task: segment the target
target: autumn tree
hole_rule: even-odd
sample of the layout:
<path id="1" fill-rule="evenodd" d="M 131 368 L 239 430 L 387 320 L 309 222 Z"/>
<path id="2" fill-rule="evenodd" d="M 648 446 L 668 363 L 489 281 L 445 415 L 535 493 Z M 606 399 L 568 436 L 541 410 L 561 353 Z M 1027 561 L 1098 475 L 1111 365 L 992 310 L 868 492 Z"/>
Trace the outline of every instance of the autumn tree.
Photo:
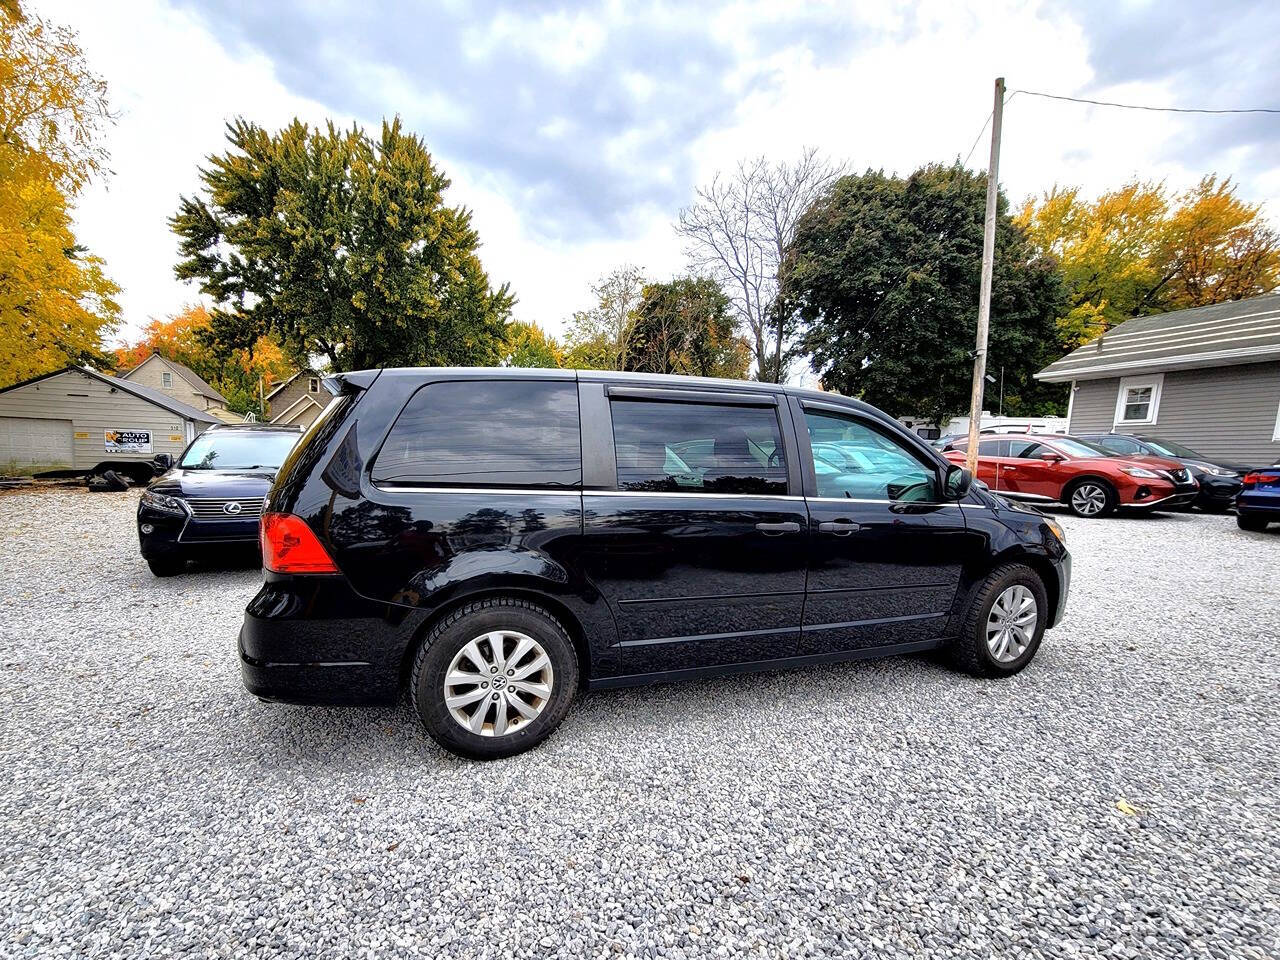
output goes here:
<path id="1" fill-rule="evenodd" d="M 1059 260 L 1069 296 L 1069 307 L 1058 319 L 1058 333 L 1063 349 L 1071 349 L 1093 339 L 1130 317 L 1247 298 L 1274 291 L 1280 283 L 1280 237 L 1263 219 L 1261 207 L 1240 200 L 1231 181 L 1209 175 L 1187 192 L 1171 196 L 1163 184 L 1135 181 L 1090 201 L 1082 198 L 1077 188 L 1053 188 L 1036 201 L 1027 201 L 1017 219 L 1037 248 Z"/>
<path id="2" fill-rule="evenodd" d="M 627 369 L 642 372 L 736 378 L 745 378 L 750 362 L 750 349 L 745 339 L 735 333 L 729 299 L 713 279 L 704 277 L 680 277 L 669 282 L 648 284 L 643 288 L 641 301 L 636 310 Z"/>
<path id="3" fill-rule="evenodd" d="M 390 365 L 497 363 L 513 299 L 506 285 L 493 289 L 477 255 L 479 239 L 467 210 L 443 202 L 449 180 L 437 167 L 421 138 L 403 131 L 398 119 L 383 123 L 379 138 L 368 137 L 358 126 L 342 132 L 331 124 L 316 130 L 297 120 L 277 133 L 239 118 L 227 127 L 228 152 L 211 158 L 201 174 L 203 194 L 184 198 L 170 224 L 181 239 L 177 277 L 198 282 L 200 290 L 214 301 L 211 345 L 220 352 L 248 348 L 264 335 L 273 335 L 298 362 L 319 354 L 334 371 Z"/>
<path id="4" fill-rule="evenodd" d="M 555 368 L 564 366 L 564 353 L 558 342 L 536 323 L 512 322 L 507 324 L 504 343 L 500 352 L 502 366 L 536 368 Z"/>
<path id="5" fill-rule="evenodd" d="M 101 136 L 111 120 L 103 81 L 90 71 L 72 31 L 33 17 L 23 17 L 15 4 L 0 7 L 0 384 L 10 383 L 77 362 L 102 363 L 104 339 L 118 320 L 117 287 L 106 277 L 102 262 L 78 244 L 72 228 L 71 208 L 74 196 L 102 169 L 106 159 Z"/>
<path id="6" fill-rule="evenodd" d="M 802 216 L 786 258 L 787 278 L 806 328 L 802 344 L 812 353 L 811 365 L 827 388 L 867 400 L 894 416 L 917 415 L 941 424 L 968 408 L 977 312 L 987 178 L 958 166 L 929 165 L 904 178 L 873 171 L 840 179 Z M 1031 375 L 1057 356 L 1054 322 L 1066 301 L 1053 260 L 1038 253 L 1008 215 L 1006 198 L 1000 196 L 997 221 L 988 369 L 1005 367 L 1005 409 L 1015 414 L 1036 415 L 1062 411 L 1061 391 L 1035 384 Z"/>
<path id="7" fill-rule="evenodd" d="M 639 268 L 632 265 L 624 265 L 603 277 L 592 286 L 591 291 L 596 302 L 592 307 L 575 313 L 568 323 L 565 338 L 568 365 L 575 368 L 622 370 L 630 369 L 631 342 L 636 312 L 640 305 L 644 288 L 648 282 Z"/>
<path id="8" fill-rule="evenodd" d="M 780 280 L 782 261 L 800 216 L 844 170 L 820 157 L 815 149 L 806 149 L 795 163 L 770 163 L 764 156 L 741 162 L 730 174 L 717 174 L 708 185 L 698 188 L 694 204 L 681 211 L 676 229 L 686 242 L 686 251 L 694 274 L 714 277 L 728 297 L 734 315 L 746 331 L 758 380 L 773 382 L 785 381 L 791 354 L 791 338 L 795 331 L 796 308 Z"/>
<path id="9" fill-rule="evenodd" d="M 263 336 L 250 348 L 237 349 L 224 356 L 212 349 L 207 342 L 211 327 L 211 317 L 205 306 L 189 305 L 171 318 L 151 321 L 136 342 L 115 351 L 117 367 L 124 372 L 135 367 L 154 353 L 187 366 L 217 389 L 227 400 L 229 409 L 237 413 L 263 415 L 261 397 L 275 384 L 291 375 L 295 370 L 278 344 L 269 336 Z"/>

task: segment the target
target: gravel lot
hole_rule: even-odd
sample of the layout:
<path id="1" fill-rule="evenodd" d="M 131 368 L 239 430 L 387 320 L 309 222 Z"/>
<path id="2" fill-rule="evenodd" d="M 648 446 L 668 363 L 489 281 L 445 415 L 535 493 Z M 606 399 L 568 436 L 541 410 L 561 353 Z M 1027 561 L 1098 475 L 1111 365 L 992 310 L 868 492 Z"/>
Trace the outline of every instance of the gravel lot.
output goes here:
<path id="1" fill-rule="evenodd" d="M 256 569 L 206 571 L 155 581 L 138 555 L 131 522 L 136 496 L 64 491 L 0 495 L 0 954 L 7 956 L 665 956 L 939 956 L 1264 958 L 1280 956 L 1280 533 L 1241 534 L 1230 517 L 1191 515 L 1065 522 L 1077 566 L 1068 616 L 1026 672 L 1006 682 L 976 682 L 919 657 L 587 695 L 557 734 L 536 752 L 485 766 L 451 758 L 424 737 L 409 709 L 318 709 L 259 704 L 241 689 L 233 645 L 243 606 L 257 589 Z"/>

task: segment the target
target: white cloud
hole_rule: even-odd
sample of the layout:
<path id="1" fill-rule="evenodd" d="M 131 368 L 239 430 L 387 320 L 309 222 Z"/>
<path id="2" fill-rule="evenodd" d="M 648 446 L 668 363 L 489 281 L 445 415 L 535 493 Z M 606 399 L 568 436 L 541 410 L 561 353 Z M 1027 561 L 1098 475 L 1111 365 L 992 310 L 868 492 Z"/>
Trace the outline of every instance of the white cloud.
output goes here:
<path id="1" fill-rule="evenodd" d="M 806 145 L 861 168 L 908 172 L 923 163 L 964 157 L 990 108 L 992 78 L 1003 72 L 1011 87 L 1063 93 L 1087 88 L 1102 98 L 1164 104 L 1176 95 L 1166 79 L 1098 88 L 1084 16 L 1034 2 L 964 3 L 926 0 L 913 6 L 833 1 L 798 12 L 790 3 L 739 0 L 692 21 L 688 6 L 654 3 L 642 9 L 611 3 L 599 12 L 528 13 L 519 5 L 439 41 L 458 44 L 523 117 L 531 118 L 528 137 L 561 151 L 530 154 L 542 169 L 511 163 L 509 132 L 476 112 L 472 91 L 424 81 L 411 64 L 363 58 L 356 43 L 345 54 L 341 84 L 360 93 L 343 101 L 375 115 L 352 118 L 331 104 L 299 95 L 280 78 L 299 75 L 299 64 L 277 64 L 247 44 L 214 37 L 209 23 L 162 0 L 135 0 L 125 17 L 115 5 L 34 0 L 38 13 L 76 28 L 94 69 L 105 76 L 121 119 L 110 138 L 112 177 L 85 193 L 77 214 L 79 236 L 124 287 L 122 300 L 130 332 L 196 298 L 196 290 L 173 279 L 177 243 L 167 225 L 181 194 L 194 192 L 204 157 L 224 150 L 223 124 L 237 114 L 275 128 L 297 116 L 310 122 L 377 124 L 383 114 L 409 113 L 453 182 L 448 199 L 472 208 L 486 266 L 495 282 L 510 281 L 520 300 L 516 315 L 558 331 L 572 311 L 586 305 L 592 281 L 621 263 L 635 263 L 658 277 L 670 277 L 684 262 L 671 223 L 697 183 L 751 155 L 792 158 Z M 1007 106 L 1001 180 L 1014 202 L 1057 183 L 1079 184 L 1091 193 L 1142 175 L 1185 188 L 1203 174 L 1203 158 L 1182 162 L 1177 146 L 1215 120 L 1092 108 L 1017 95 Z M 593 88 L 576 99 L 519 69 L 497 72 L 514 51 L 558 77 L 591 76 L 642 26 L 658 47 L 640 49 L 616 70 L 623 100 L 642 107 L 615 127 L 587 128 L 592 116 L 617 117 L 623 106 Z M 1264 201 L 1280 192 L 1280 161 L 1250 170 L 1250 151 L 1228 149 L 1213 156 L 1219 174 L 1237 174 L 1244 197 Z M 701 28 L 707 41 L 695 58 L 652 39 Z M 709 87 L 737 95 L 728 114 L 693 94 Z M 543 218 L 584 197 L 596 201 L 566 215 L 570 224 L 547 230 Z M 682 94 L 708 111 L 690 139 Z M 322 45 L 342 49 L 347 40 L 331 28 Z M 985 136 L 969 162 L 985 167 Z M 602 238 L 600 208 L 610 215 Z M 462 129 L 469 139 L 443 137 Z M 573 181 L 579 169 L 595 178 Z"/>

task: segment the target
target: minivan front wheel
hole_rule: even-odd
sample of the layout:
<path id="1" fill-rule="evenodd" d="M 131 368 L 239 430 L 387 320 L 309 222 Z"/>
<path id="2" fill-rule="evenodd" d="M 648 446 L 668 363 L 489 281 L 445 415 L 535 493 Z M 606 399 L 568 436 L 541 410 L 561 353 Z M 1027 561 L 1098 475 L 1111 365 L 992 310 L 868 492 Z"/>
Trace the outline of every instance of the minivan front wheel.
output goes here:
<path id="1" fill-rule="evenodd" d="M 946 651 L 955 665 L 969 673 L 984 677 L 1004 677 L 1019 672 L 1032 660 L 1041 642 L 1048 618 L 1048 598 L 1043 582 L 1034 570 L 1022 564 L 1008 564 L 995 569 L 971 591 L 961 623 L 959 635 Z"/>
<path id="2" fill-rule="evenodd" d="M 565 716 L 578 684 L 578 664 L 571 640 L 557 620 L 539 606 L 514 598 L 493 598 L 465 605 L 435 626 L 417 653 L 411 678 L 411 699 L 426 730 L 440 745 L 454 753 L 478 759 L 496 759 L 528 750 L 551 734 Z"/>

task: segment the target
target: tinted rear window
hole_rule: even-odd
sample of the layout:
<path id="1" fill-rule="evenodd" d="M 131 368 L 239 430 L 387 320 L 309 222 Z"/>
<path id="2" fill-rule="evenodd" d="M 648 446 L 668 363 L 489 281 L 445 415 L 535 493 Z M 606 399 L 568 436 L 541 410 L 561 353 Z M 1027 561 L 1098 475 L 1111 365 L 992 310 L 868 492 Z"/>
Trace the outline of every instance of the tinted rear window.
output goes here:
<path id="1" fill-rule="evenodd" d="M 611 403 L 619 489 L 639 491 L 727 493 L 736 494 L 786 494 L 787 479 L 777 415 L 774 408 L 689 403 L 653 402 L 625 400 Z"/>
<path id="2" fill-rule="evenodd" d="M 576 384 L 568 382 L 496 380 L 492 381 L 455 381 L 432 384 L 418 391 L 397 419 L 371 470 L 374 482 L 462 486 L 573 486 L 581 484 L 581 458 Z"/>

